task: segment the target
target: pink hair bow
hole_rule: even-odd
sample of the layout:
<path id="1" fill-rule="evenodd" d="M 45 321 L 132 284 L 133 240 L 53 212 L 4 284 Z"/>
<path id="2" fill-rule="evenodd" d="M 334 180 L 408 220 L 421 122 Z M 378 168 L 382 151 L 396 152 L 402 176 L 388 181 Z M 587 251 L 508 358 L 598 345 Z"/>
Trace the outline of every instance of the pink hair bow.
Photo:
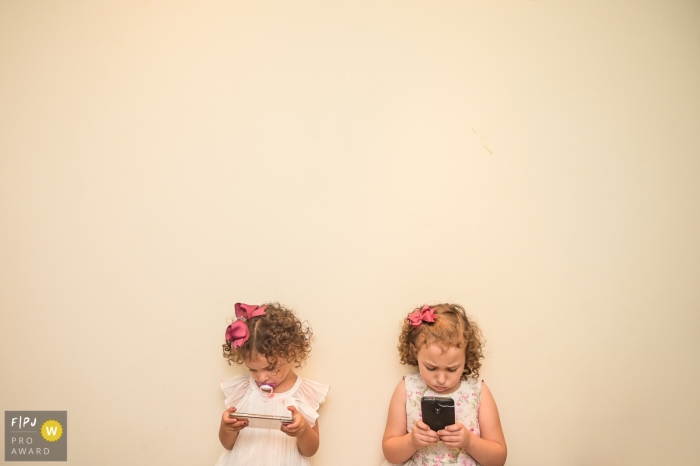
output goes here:
<path id="1" fill-rule="evenodd" d="M 430 307 L 426 304 L 420 310 L 416 310 L 410 314 L 407 318 L 412 326 L 415 328 L 419 327 L 423 322 L 434 322 L 436 317 L 434 310 L 434 308 Z"/>
<path id="2" fill-rule="evenodd" d="M 236 303 L 235 306 L 235 313 L 237 320 L 228 326 L 226 330 L 226 340 L 232 342 L 232 347 L 235 348 L 242 346 L 250 337 L 250 332 L 248 327 L 246 321 L 254 317 L 265 315 L 266 305 L 261 306 Z"/>

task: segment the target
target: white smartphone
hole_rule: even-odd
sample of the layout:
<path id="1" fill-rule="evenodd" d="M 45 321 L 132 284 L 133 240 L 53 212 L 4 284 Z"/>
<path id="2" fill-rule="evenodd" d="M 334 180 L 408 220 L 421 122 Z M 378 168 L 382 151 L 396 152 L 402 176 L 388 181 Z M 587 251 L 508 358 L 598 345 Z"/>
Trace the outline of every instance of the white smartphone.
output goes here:
<path id="1" fill-rule="evenodd" d="M 248 428 L 274 429 L 279 430 L 282 425 L 287 425 L 293 423 L 293 418 L 290 416 L 276 416 L 233 412 L 235 413 L 229 413 L 229 418 L 234 418 L 238 420 L 248 420 Z"/>

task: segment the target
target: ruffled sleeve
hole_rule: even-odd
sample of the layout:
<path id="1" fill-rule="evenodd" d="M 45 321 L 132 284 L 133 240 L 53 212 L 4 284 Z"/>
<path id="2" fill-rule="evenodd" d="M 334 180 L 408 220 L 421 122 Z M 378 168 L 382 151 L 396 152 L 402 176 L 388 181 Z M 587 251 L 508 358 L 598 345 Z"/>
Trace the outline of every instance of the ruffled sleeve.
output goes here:
<path id="1" fill-rule="evenodd" d="M 226 397 L 225 402 L 226 407 L 229 408 L 233 406 L 238 407 L 240 402 L 242 401 L 250 389 L 250 375 L 240 375 L 230 378 L 221 380 L 221 387 Z"/>
<path id="2" fill-rule="evenodd" d="M 325 400 L 327 394 L 330 387 L 327 385 L 305 379 L 303 379 L 297 391 L 293 394 L 292 398 L 299 411 L 310 424 L 313 427 L 316 423 L 316 421 L 319 416 L 317 412 L 318 408 Z"/>

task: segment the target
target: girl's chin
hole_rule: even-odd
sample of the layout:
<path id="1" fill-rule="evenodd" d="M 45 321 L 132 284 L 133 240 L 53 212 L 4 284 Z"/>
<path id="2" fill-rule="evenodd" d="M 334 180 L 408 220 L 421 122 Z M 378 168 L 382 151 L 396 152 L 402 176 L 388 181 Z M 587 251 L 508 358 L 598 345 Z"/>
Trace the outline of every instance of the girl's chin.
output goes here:
<path id="1" fill-rule="evenodd" d="M 451 393 L 456 390 L 457 387 L 434 386 L 433 386 L 430 387 L 434 392 L 439 393 L 443 393 L 447 394 Z"/>

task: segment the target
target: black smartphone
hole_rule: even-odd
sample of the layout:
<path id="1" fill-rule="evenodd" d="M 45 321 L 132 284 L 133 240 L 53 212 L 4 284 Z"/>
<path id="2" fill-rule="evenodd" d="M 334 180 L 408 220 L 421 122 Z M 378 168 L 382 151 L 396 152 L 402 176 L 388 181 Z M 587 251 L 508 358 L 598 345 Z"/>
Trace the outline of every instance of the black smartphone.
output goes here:
<path id="1" fill-rule="evenodd" d="M 454 400 L 449 397 L 422 397 L 421 401 L 422 421 L 426 424 L 435 432 L 442 430 L 447 426 L 455 424 L 455 413 Z"/>

